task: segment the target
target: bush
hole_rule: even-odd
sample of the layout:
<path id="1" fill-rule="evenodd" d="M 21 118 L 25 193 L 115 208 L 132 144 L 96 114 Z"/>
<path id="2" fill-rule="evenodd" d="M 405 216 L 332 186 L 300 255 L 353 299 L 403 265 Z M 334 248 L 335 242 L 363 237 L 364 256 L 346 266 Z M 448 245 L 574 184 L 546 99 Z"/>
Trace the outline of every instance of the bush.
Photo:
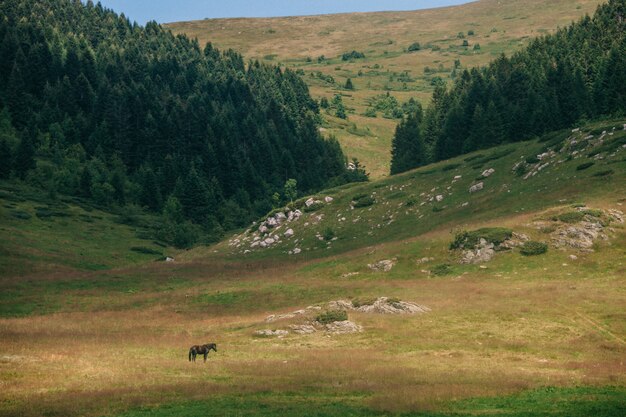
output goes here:
<path id="1" fill-rule="evenodd" d="M 353 50 L 352 52 L 344 53 L 342 56 L 342 60 L 344 61 L 348 61 L 354 59 L 360 59 L 365 58 L 365 55 L 363 53 Z"/>
<path id="2" fill-rule="evenodd" d="M 540 255 L 546 253 L 548 249 L 548 245 L 544 243 L 540 242 L 533 241 L 529 241 L 524 243 L 520 250 L 520 253 L 525 256 L 533 256 Z"/>
<path id="3" fill-rule="evenodd" d="M 441 276 L 450 274 L 453 272 L 450 264 L 440 264 L 435 266 L 431 269 L 431 273 L 437 276 Z"/>
<path id="4" fill-rule="evenodd" d="M 356 308 L 363 306 L 373 305 L 377 298 L 373 297 L 371 298 L 358 298 L 353 300 L 352 303 L 353 307 Z"/>
<path id="5" fill-rule="evenodd" d="M 600 177 L 609 176 L 613 174 L 614 174 L 614 170 L 610 169 L 609 170 L 605 170 L 597 172 L 592 175 L 595 177 Z"/>
<path id="6" fill-rule="evenodd" d="M 150 255 L 163 255 L 162 252 L 150 248 L 144 247 L 131 247 L 131 251 L 143 254 Z"/>
<path id="7" fill-rule="evenodd" d="M 420 51 L 421 50 L 421 46 L 419 42 L 416 42 L 412 44 L 408 47 L 408 52 Z"/>
<path id="8" fill-rule="evenodd" d="M 576 170 L 579 171 L 585 170 L 589 168 L 595 164 L 595 162 L 587 162 L 582 164 L 581 164 L 576 167 Z"/>
<path id="9" fill-rule="evenodd" d="M 15 211 L 11 211 L 11 216 L 15 218 L 23 220 L 27 220 L 31 218 L 32 217 L 28 212 L 16 210 Z"/>
<path id="10" fill-rule="evenodd" d="M 348 320 L 348 316 L 346 311 L 342 310 L 331 310 L 321 314 L 316 317 L 316 321 L 322 324 L 328 324 L 339 321 L 343 321 Z"/>
<path id="11" fill-rule="evenodd" d="M 535 164 L 539 162 L 540 160 L 536 157 L 538 156 L 533 155 L 528 157 L 525 160 L 526 163 L 531 164 Z"/>
<path id="12" fill-rule="evenodd" d="M 317 201 L 307 207 L 305 206 L 303 210 L 303 211 L 307 213 L 316 211 L 322 208 L 324 205 L 321 201 Z"/>
<path id="13" fill-rule="evenodd" d="M 565 223 L 574 223 L 578 222 L 582 220 L 584 216 L 584 212 L 573 211 L 575 212 L 569 212 L 561 214 L 556 218 L 559 220 Z"/>
<path id="14" fill-rule="evenodd" d="M 360 208 L 367 207 L 372 205 L 376 202 L 375 201 L 370 195 L 364 194 L 359 194 L 355 196 L 354 196 L 352 201 L 355 208 Z"/>
<path id="15" fill-rule="evenodd" d="M 441 168 L 441 171 L 444 172 L 450 171 L 455 169 L 461 166 L 463 164 L 458 163 L 454 163 L 445 166 Z"/>
<path id="16" fill-rule="evenodd" d="M 331 241 L 336 235 L 333 229 L 329 227 L 327 227 L 322 234 L 323 239 L 326 241 Z"/>
<path id="17" fill-rule="evenodd" d="M 455 250 L 453 249 L 471 248 L 475 247 L 480 241 L 480 239 L 484 239 L 488 242 L 492 243 L 497 246 L 512 237 L 512 230 L 505 228 L 483 228 L 473 231 L 462 231 L 456 234 L 453 241 L 450 245 L 450 249 Z"/>

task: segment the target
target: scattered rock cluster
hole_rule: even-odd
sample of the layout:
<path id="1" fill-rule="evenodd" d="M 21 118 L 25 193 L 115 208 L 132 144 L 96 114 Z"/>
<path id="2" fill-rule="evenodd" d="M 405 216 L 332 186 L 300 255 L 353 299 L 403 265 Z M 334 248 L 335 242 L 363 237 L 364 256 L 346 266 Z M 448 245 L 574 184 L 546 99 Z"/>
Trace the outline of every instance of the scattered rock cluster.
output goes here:
<path id="1" fill-rule="evenodd" d="M 615 134 L 615 127 L 610 131 L 604 131 L 597 137 L 592 134 L 586 134 L 578 128 L 572 130 L 571 135 L 561 144 L 555 145 L 555 148 L 529 158 L 524 157 L 512 167 L 512 171 L 524 173 L 522 178 L 526 180 L 537 175 L 542 171 L 551 166 L 557 166 L 569 159 L 585 159 L 600 160 L 604 159 L 606 155 L 600 152 L 592 156 L 589 155 L 589 151 L 604 144 L 606 140 Z M 615 149 L 614 154 L 624 149 L 624 147 Z"/>
<path id="2" fill-rule="evenodd" d="M 618 210 L 591 210 L 585 207 L 580 207 L 576 209 L 579 213 L 583 214 L 579 221 L 571 223 L 558 221 L 558 216 L 555 220 L 549 221 L 537 221 L 533 223 L 534 227 L 541 230 L 547 230 L 554 229 L 550 234 L 550 240 L 552 245 L 557 248 L 564 249 L 574 249 L 584 252 L 594 252 L 593 246 L 596 241 L 605 241 L 609 240 L 609 234 L 614 230 L 609 226 L 614 223 L 624 224 L 624 213 Z"/>
<path id="3" fill-rule="evenodd" d="M 314 316 L 321 311 L 355 311 L 373 314 L 419 314 L 431 311 L 428 307 L 414 303 L 386 297 L 378 297 L 378 298 L 362 302 L 345 300 L 336 300 L 328 302 L 324 307 L 318 306 L 310 306 L 306 308 L 288 313 L 266 317 L 265 322 L 272 323 L 283 320 L 302 318 L 303 322 L 288 325 L 286 329 L 266 329 L 254 331 L 254 335 L 261 337 L 275 337 L 282 338 L 292 333 L 300 335 L 310 334 L 322 331 L 331 334 L 343 334 L 354 333 L 364 331 L 362 326 L 349 320 L 339 320 L 324 324 L 315 320 Z"/>
<path id="4" fill-rule="evenodd" d="M 394 258 L 390 260 L 382 260 L 372 264 L 368 264 L 368 266 L 372 271 L 377 272 L 388 272 L 392 270 L 392 269 L 395 265 L 398 259 Z"/>
<path id="5" fill-rule="evenodd" d="M 524 242 L 529 241 L 529 237 L 523 234 L 513 233 L 512 237 L 499 244 L 495 244 L 482 238 L 479 241 L 473 248 L 466 248 L 462 253 L 460 263 L 463 264 L 479 264 L 488 262 L 497 254 L 495 252 L 507 250 L 523 245 Z"/>

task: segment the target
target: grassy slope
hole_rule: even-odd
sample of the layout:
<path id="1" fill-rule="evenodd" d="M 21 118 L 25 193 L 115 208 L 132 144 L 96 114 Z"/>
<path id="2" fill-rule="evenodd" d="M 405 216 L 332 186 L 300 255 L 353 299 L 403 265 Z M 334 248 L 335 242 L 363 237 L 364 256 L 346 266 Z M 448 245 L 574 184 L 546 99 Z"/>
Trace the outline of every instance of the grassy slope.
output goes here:
<path id="1" fill-rule="evenodd" d="M 295 257 L 284 253 L 293 243 L 243 256 L 227 243 L 178 254 L 175 264 L 145 262 L 138 266 L 128 266 L 141 259 L 123 258 L 111 270 L 64 273 L 45 273 L 57 248 L 44 240 L 64 233 L 77 239 L 94 224 L 55 219 L 51 224 L 2 217 L 2 229 L 30 237 L 30 241 L 8 240 L 3 253 L 20 253 L 32 246 L 46 255 L 32 260 L 39 277 L 24 285 L 20 272 L 4 280 L 0 328 L 0 415 L 117 415 L 261 415 L 452 415 L 621 415 L 626 405 L 623 357 L 626 349 L 624 259 L 626 237 L 623 226 L 617 225 L 611 241 L 598 243 L 593 254 L 550 249 L 546 255 L 526 259 L 515 251 L 497 256 L 485 269 L 474 265 L 459 265 L 447 248 L 456 227 L 507 226 L 543 241 L 546 236 L 528 225 L 529 221 L 580 201 L 599 208 L 622 208 L 626 195 L 624 149 L 605 154 L 584 172 L 575 169 L 587 160 L 585 156 L 546 168 L 527 181 L 510 172 L 515 161 L 539 151 L 546 143 L 528 142 L 481 152 L 498 158 L 479 165 L 475 154 L 377 182 L 331 191 L 335 201 L 312 215 L 325 214 L 321 225 L 304 227 L 305 218 L 293 225 L 296 235 L 312 248 Z M 350 313 L 350 319 L 364 326 L 364 333 L 328 337 L 321 333 L 277 339 L 252 338 L 256 329 L 285 328 L 288 323 L 265 324 L 265 316 L 339 298 L 366 298 L 384 295 L 417 302 L 433 309 L 429 314 L 402 317 Z M 107 261 L 99 253 L 132 246 L 130 229 L 113 223 L 108 215 L 102 213 L 95 226 L 108 228 L 107 237 L 120 243 L 103 247 L 82 239 L 91 264 Z M 217 341 L 219 353 L 212 353 L 209 364 L 188 364 L 185 351 L 191 344 Z M 435 187 L 445 190 L 456 174 L 464 177 L 447 191 L 437 212 L 418 195 Z M 376 193 L 377 203 L 370 208 L 347 210 L 349 199 L 358 192 Z M 483 168 L 496 168 L 482 192 L 471 195 L 466 190 Z M 370 272 L 366 264 L 395 256 L 399 264 L 388 274 Z M 340 238 L 328 248 L 313 236 L 331 226 Z M 592 130 L 597 138 L 603 130 L 624 123 L 620 120 L 585 126 L 583 135 Z M 443 262 L 453 265 L 450 274 L 437 276 L 427 272 Z M 617 130 L 603 145 L 623 139 L 626 133 Z M 2 202 L 26 210 L 36 202 Z M 361 217 L 358 223 L 336 221 L 338 213 L 350 220 Z M 399 207 L 414 195 L 418 203 L 410 207 Z M 64 257 L 73 258 L 76 250 L 68 246 Z M 593 175 L 609 169 L 614 173 L 601 178 Z M 14 266 L 13 260 L 0 257 L 4 265 Z M 21 311 L 19 306 L 29 303 L 35 307 Z M 467 158 L 471 161 L 444 171 Z M 33 352 L 32 343 L 46 348 Z"/>
<path id="2" fill-rule="evenodd" d="M 486 64 L 501 53 L 510 53 L 522 47 L 531 38 L 551 32 L 559 26 L 564 26 L 586 13 L 592 14 L 600 0 L 556 0 L 548 2 L 537 0 L 481 0 L 462 6 L 412 12 L 367 13 L 267 19 L 222 19 L 175 23 L 167 25 L 176 33 L 184 33 L 198 38 L 201 44 L 210 41 L 221 48 L 233 48 L 249 59 L 259 59 L 303 70 L 313 96 L 331 98 L 338 93 L 344 94 L 344 103 L 352 111 L 347 122 L 327 114 L 325 129 L 339 138 L 347 155 L 361 159 L 375 179 L 388 174 L 390 145 L 396 121 L 383 118 L 380 113 L 376 119 L 362 116 L 371 97 L 389 91 L 403 103 L 413 96 L 426 105 L 432 91 L 431 79 L 436 76 L 449 80 L 455 59 L 460 59 L 463 68 Z M 360 51 L 366 54 L 366 59 L 352 62 L 341 62 L 341 54 L 352 50 Z M 419 52 L 405 53 L 406 49 L 413 43 L 439 46 L 439 52 L 426 48 Z M 459 32 L 466 33 L 473 29 L 476 35 L 466 37 L 470 45 L 469 51 L 462 47 L 462 40 L 456 37 Z M 319 71 L 334 78 L 337 84 L 329 84 L 310 74 Z M 356 91 L 342 91 L 347 78 L 352 78 Z M 397 77 L 406 71 L 413 81 L 404 82 Z M 321 64 L 316 61 L 321 54 L 330 59 Z M 424 67 L 435 69 L 436 73 L 424 74 Z M 472 50 L 476 42 L 482 46 L 480 51 Z"/>

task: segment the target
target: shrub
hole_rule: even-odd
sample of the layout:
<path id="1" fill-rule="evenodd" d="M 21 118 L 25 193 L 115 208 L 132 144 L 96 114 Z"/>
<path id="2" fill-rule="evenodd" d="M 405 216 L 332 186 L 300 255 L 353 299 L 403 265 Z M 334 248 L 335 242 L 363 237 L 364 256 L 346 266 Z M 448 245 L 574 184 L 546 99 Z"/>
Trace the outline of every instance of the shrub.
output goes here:
<path id="1" fill-rule="evenodd" d="M 440 212 L 444 210 L 444 207 L 437 206 L 433 206 L 432 209 L 432 211 L 436 213 Z"/>
<path id="2" fill-rule="evenodd" d="M 531 164 L 535 164 L 539 162 L 539 159 L 534 155 L 527 157 L 525 160 L 526 163 Z"/>
<path id="3" fill-rule="evenodd" d="M 542 242 L 530 241 L 526 241 L 520 249 L 520 253 L 525 256 L 534 256 L 543 254 L 547 252 L 548 248 L 547 244 Z"/>
<path id="4" fill-rule="evenodd" d="M 331 241 L 336 235 L 333 229 L 329 227 L 327 227 L 322 234 L 322 238 L 323 237 L 325 241 Z"/>
<path id="5" fill-rule="evenodd" d="M 441 276 L 450 274 L 453 272 L 450 264 L 440 264 L 435 266 L 431 269 L 431 273 L 437 276 Z"/>
<path id="6" fill-rule="evenodd" d="M 417 197 L 413 196 L 410 196 L 406 201 L 404 206 L 411 207 L 417 204 L 418 202 L 418 201 Z"/>
<path id="7" fill-rule="evenodd" d="M 461 166 L 463 164 L 458 163 L 454 163 L 445 166 L 441 168 L 441 171 L 444 172 L 448 171 L 453 170 Z"/>
<path id="8" fill-rule="evenodd" d="M 609 170 L 605 170 L 597 172 L 592 175 L 595 177 L 600 177 L 609 176 L 613 174 L 614 174 L 614 170 L 610 169 Z"/>
<path id="9" fill-rule="evenodd" d="M 150 248 L 144 247 L 131 247 L 131 251 L 132 251 L 143 254 L 152 255 L 162 255 L 162 252 Z"/>
<path id="10" fill-rule="evenodd" d="M 565 223 L 574 223 L 578 222 L 582 220 L 584 216 L 584 212 L 573 211 L 575 212 L 569 212 L 561 214 L 556 218 L 559 220 Z"/>
<path id="11" fill-rule="evenodd" d="M 344 321 L 348 319 L 347 311 L 342 310 L 331 310 L 321 314 L 316 317 L 316 321 L 322 324 L 328 324 L 339 321 Z"/>
<path id="12" fill-rule="evenodd" d="M 484 239 L 488 242 L 492 243 L 497 246 L 512 237 L 512 230 L 505 228 L 484 228 L 473 231 L 462 231 L 456 234 L 454 239 L 450 245 L 450 249 L 473 248 L 480 242 L 480 239 Z"/>
<path id="13" fill-rule="evenodd" d="M 366 194 L 362 194 L 354 197 L 353 202 L 353 206 L 356 208 L 361 208 L 371 206 L 375 203 L 375 200 L 370 196 Z"/>
<path id="14" fill-rule="evenodd" d="M 358 308 L 362 306 L 373 305 L 377 298 L 373 297 L 371 298 L 359 298 L 352 300 L 352 304 L 354 308 Z"/>
<path id="15" fill-rule="evenodd" d="M 303 211 L 307 213 L 316 211 L 323 207 L 324 205 L 321 201 L 317 201 L 307 207 L 305 206 L 303 210 Z"/>
<path id="16" fill-rule="evenodd" d="M 603 216 L 603 212 L 601 210 L 595 209 L 587 209 L 582 211 L 582 212 L 584 215 L 588 215 L 594 217 L 599 218 Z"/>
<path id="17" fill-rule="evenodd" d="M 595 164 L 595 162 L 587 162 L 582 164 L 581 164 L 576 167 L 577 172 L 578 171 L 581 171 L 589 168 Z"/>
<path id="18" fill-rule="evenodd" d="M 408 47 L 408 52 L 412 52 L 421 50 L 421 46 L 419 42 L 416 42 L 412 44 Z"/>
<path id="19" fill-rule="evenodd" d="M 353 51 L 346 53 L 342 54 L 342 60 L 344 61 L 348 61 L 354 59 L 360 59 L 365 58 L 365 55 L 361 52 L 360 52 L 353 50 Z"/>
<path id="20" fill-rule="evenodd" d="M 11 211 L 11 216 L 15 218 L 23 220 L 27 220 L 31 218 L 32 217 L 28 212 L 15 210 L 16 211 Z"/>

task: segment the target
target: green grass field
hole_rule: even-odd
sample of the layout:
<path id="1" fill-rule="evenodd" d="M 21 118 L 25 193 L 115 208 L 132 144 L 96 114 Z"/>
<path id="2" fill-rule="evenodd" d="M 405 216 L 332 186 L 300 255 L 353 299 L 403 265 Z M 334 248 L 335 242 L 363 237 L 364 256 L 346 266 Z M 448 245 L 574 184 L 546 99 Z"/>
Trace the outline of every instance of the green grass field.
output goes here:
<path id="1" fill-rule="evenodd" d="M 537 0 L 502 1 L 496 0 L 481 0 L 460 6 L 410 12 L 364 13 L 302 17 L 247 19 L 209 19 L 165 25 L 175 33 L 184 33 L 199 40 L 201 45 L 210 42 L 222 49 L 232 48 L 243 54 L 246 59 L 254 59 L 295 69 L 302 74 L 314 97 L 331 99 L 339 93 L 348 111 L 348 121 L 335 117 L 335 109 L 324 111 L 325 133 L 336 135 L 348 157 L 356 157 L 365 164 L 374 179 L 386 176 L 389 172 L 391 141 L 398 119 L 386 118 L 383 111 L 378 111 L 375 118 L 364 116 L 374 97 L 388 92 L 401 103 L 413 98 L 427 106 L 437 78 L 450 83 L 456 60 L 460 61 L 456 71 L 487 64 L 501 53 L 510 54 L 526 45 L 530 39 L 552 32 L 587 14 L 593 14 L 601 0 L 555 0 L 548 2 Z M 354 50 L 364 53 L 365 59 L 342 60 L 341 55 Z M 354 90 L 343 89 L 348 77 L 354 82 Z M 422 50 L 409 52 L 409 47 L 417 41 Z M 467 41 L 469 46 L 464 48 L 463 41 Z"/>
<path id="2" fill-rule="evenodd" d="M 581 203 L 594 215 L 623 208 L 626 201 L 626 167 L 623 120 L 610 120 L 582 126 L 581 133 L 559 132 L 529 142 L 504 145 L 375 182 L 346 186 L 323 193 L 335 200 L 289 224 L 295 235 L 269 248 L 249 250 L 249 243 L 236 248 L 235 239 L 251 238 L 254 232 L 236 234 L 216 245 L 178 253 L 147 238 L 155 219 L 138 211 L 130 218 L 84 205 L 80 200 L 51 199 L 14 183 L 3 183 L 0 196 L 2 241 L 0 256 L 0 415 L 51 416 L 240 415 L 371 416 L 622 416 L 626 406 L 624 354 L 626 350 L 625 225 L 604 219 L 606 239 L 596 239 L 591 251 L 554 248 L 550 235 L 557 227 L 577 224 Z M 348 311 L 348 319 L 362 326 L 363 332 L 348 334 L 289 334 L 280 338 L 255 336 L 255 331 L 285 329 L 302 322 L 298 317 L 268 323 L 265 318 L 342 299 L 362 302 L 382 296 L 414 302 L 432 309 L 424 314 L 390 315 Z M 459 253 L 449 250 L 456 231 L 498 226 L 528 235 L 532 240 L 551 243 L 546 254 L 524 257 L 518 249 L 497 253 L 493 260 L 481 265 L 459 263 Z M 207 363 L 189 363 L 186 352 L 191 344 L 217 342 Z M 373 272 L 367 265 L 385 259 L 396 259 L 390 272 Z M 555 153 L 515 171 L 517 163 L 551 150 Z M 350 210 L 351 200 L 373 195 L 374 204 Z M 468 193 L 470 185 L 483 181 L 482 191 Z M 488 167 L 496 170 L 488 179 L 480 176 Z M 158 261 L 165 255 L 176 257 L 175 263 Z M 301 254 L 287 254 L 298 245 Z"/>

